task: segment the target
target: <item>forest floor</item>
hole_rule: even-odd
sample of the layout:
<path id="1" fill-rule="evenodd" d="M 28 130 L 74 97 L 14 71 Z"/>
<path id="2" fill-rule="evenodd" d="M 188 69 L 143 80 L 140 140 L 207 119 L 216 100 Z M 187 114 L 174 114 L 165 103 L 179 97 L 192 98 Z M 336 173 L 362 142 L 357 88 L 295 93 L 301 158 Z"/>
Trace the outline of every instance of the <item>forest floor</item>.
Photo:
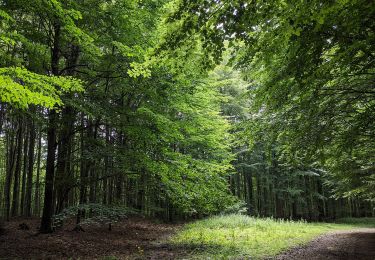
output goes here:
<path id="1" fill-rule="evenodd" d="M 306 245 L 291 249 L 279 255 L 273 259 L 282 260 L 298 260 L 302 259 L 317 260 L 334 260 L 338 259 L 343 260 L 350 260 L 354 259 L 359 260 L 375 260 L 375 229 L 361 228 L 363 229 L 358 229 L 346 231 L 337 231 L 320 236 Z"/>
<path id="2" fill-rule="evenodd" d="M 170 235 L 175 233 L 181 226 L 181 224 L 169 224 L 157 223 L 153 221 L 139 217 L 133 217 L 113 225 L 110 232 L 107 226 L 96 226 L 84 227 L 84 231 L 73 231 L 75 225 L 73 221 L 64 225 L 64 228 L 51 234 L 38 234 L 39 219 L 14 219 L 9 222 L 5 223 L 5 232 L 0 235 L 0 259 L 111 259 L 173 259 L 185 253 L 177 248 L 171 248 L 159 241 L 165 241 Z M 24 223 L 31 229 L 27 230 L 21 230 L 19 225 Z"/>
<path id="3" fill-rule="evenodd" d="M 373 226 L 371 218 L 370 223 L 362 223 L 338 224 L 294 222 L 266 219 L 260 219 L 236 215 L 214 217 L 187 224 L 166 224 L 139 217 L 132 217 L 114 225 L 110 232 L 107 226 L 84 226 L 84 232 L 73 231 L 74 221 L 65 224 L 63 229 L 50 234 L 38 234 L 39 219 L 14 219 L 5 224 L 5 232 L 0 235 L 0 259 L 100 259 L 104 260 L 127 259 L 247 259 L 276 259 L 280 260 L 289 259 L 353 259 L 360 260 L 375 259 L 375 229 L 367 226 Z M 19 225 L 25 223 L 30 230 L 21 230 Z"/>

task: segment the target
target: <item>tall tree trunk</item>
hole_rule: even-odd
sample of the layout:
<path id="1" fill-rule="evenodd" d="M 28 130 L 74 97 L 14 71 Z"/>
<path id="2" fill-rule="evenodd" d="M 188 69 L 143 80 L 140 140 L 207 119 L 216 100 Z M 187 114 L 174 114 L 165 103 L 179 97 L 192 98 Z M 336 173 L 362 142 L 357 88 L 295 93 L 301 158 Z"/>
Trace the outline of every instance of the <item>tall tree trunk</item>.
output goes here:
<path id="1" fill-rule="evenodd" d="M 24 137 L 23 152 L 23 161 L 22 180 L 21 199 L 21 215 L 24 216 L 25 214 L 25 200 L 26 194 L 25 196 L 26 188 L 26 178 L 28 166 L 27 168 L 28 161 L 28 157 L 27 155 L 28 149 L 29 137 L 28 133 L 27 124 L 28 119 L 26 117 L 25 124 L 24 134 L 25 138 Z"/>
<path id="2" fill-rule="evenodd" d="M 34 201 L 35 199 L 34 206 L 34 215 L 38 216 L 39 218 L 40 214 L 40 179 L 41 161 L 42 142 L 42 133 L 40 130 L 38 138 L 38 144 L 37 163 L 36 181 L 35 184 L 35 192 Z"/>
<path id="3" fill-rule="evenodd" d="M 248 192 L 247 203 L 248 213 L 249 215 L 254 214 L 253 207 L 253 187 L 252 176 L 251 172 L 249 172 L 246 174 L 247 180 L 247 194 Z"/>
<path id="4" fill-rule="evenodd" d="M 99 182 L 95 181 L 97 178 L 97 173 L 95 165 L 100 163 L 100 159 L 98 162 L 94 160 L 90 160 L 89 162 L 90 166 L 89 174 L 90 183 L 89 187 L 90 187 L 89 197 L 89 201 L 93 203 L 97 202 L 96 201 L 97 183 Z M 89 131 L 91 132 L 91 135 L 92 141 L 88 140 L 91 142 L 97 139 L 97 134 L 100 122 L 99 119 L 97 119 L 94 126 L 93 127 L 93 131 Z M 93 150 L 92 148 L 91 151 Z"/>
<path id="5" fill-rule="evenodd" d="M 23 140 L 22 136 L 23 132 L 23 123 L 21 118 L 20 117 L 18 121 L 17 140 L 17 154 L 15 164 L 14 178 L 13 193 L 12 203 L 11 214 L 13 216 L 17 216 L 19 212 L 19 200 L 20 194 L 19 190 L 20 186 L 20 178 L 22 162 L 21 157 L 22 159 L 22 144 Z"/>
<path id="6" fill-rule="evenodd" d="M 7 221 L 9 221 L 10 214 L 11 208 L 11 188 L 14 169 L 16 152 L 14 130 L 10 133 L 12 134 L 8 133 L 7 142 L 7 159 L 6 176 L 4 192 L 5 194 L 5 216 Z"/>
<path id="7" fill-rule="evenodd" d="M 108 171 L 109 165 L 109 157 L 107 153 L 104 158 L 104 168 L 103 173 L 104 177 L 103 182 L 103 204 L 107 204 L 108 202 L 108 188 L 107 190 L 108 182 L 108 177 L 106 177 L 110 174 L 108 174 L 109 170 Z M 105 127 L 105 132 L 106 146 L 109 146 L 109 142 L 110 138 L 109 133 L 109 127 L 107 124 Z"/>
<path id="8" fill-rule="evenodd" d="M 71 171 L 70 157 L 70 153 L 72 144 L 72 138 L 74 134 L 74 124 L 76 117 L 76 113 L 72 107 L 69 105 L 63 108 L 61 118 L 61 130 L 59 135 L 58 150 L 57 162 L 56 169 L 56 178 L 55 182 L 56 186 L 56 193 L 57 203 L 56 212 L 59 213 L 64 207 L 64 203 L 66 203 L 72 184 L 73 183 L 69 183 Z M 78 62 L 80 50 L 81 49 L 77 46 L 73 44 L 70 47 L 70 54 L 67 60 L 67 66 L 66 75 L 72 76 L 76 73 L 74 69 Z"/>
<path id="9" fill-rule="evenodd" d="M 56 181 L 55 179 L 57 203 L 56 212 L 60 213 L 64 206 L 64 202 L 66 201 L 70 188 L 73 184 L 69 183 L 70 175 L 70 152 L 71 148 L 73 131 L 75 116 L 74 110 L 70 107 L 65 107 L 62 112 L 61 125 L 61 130 L 58 145 L 58 151 L 56 169 Z"/>
<path id="10" fill-rule="evenodd" d="M 45 188 L 44 204 L 41 225 L 40 231 L 43 233 L 48 233 L 52 232 L 52 218 L 54 211 L 54 181 L 55 165 L 56 143 L 56 131 L 57 115 L 55 110 L 51 109 L 49 112 L 49 118 L 47 136 L 47 158 L 46 165 Z M 60 40 L 61 26 L 56 21 L 54 24 L 54 37 L 53 44 L 51 52 L 51 70 L 53 75 L 59 75 L 60 46 Z"/>
<path id="11" fill-rule="evenodd" d="M 25 206 L 25 216 L 30 217 L 31 217 L 32 213 L 32 204 L 31 206 L 32 190 L 33 171 L 34 165 L 34 159 L 35 139 L 36 135 L 35 130 L 35 126 L 32 120 L 30 121 L 29 130 L 29 138 L 30 136 L 29 143 L 28 160 L 27 181 L 26 189 Z M 34 111 L 36 110 L 31 110 Z"/>
<path id="12" fill-rule="evenodd" d="M 88 167 L 85 153 L 85 149 L 87 149 L 87 147 L 85 147 L 84 136 L 84 116 L 82 112 L 81 119 L 81 125 L 82 129 L 81 134 L 81 155 L 80 176 L 80 183 L 79 204 L 82 205 L 86 203 L 87 203 L 87 187 L 86 183 L 87 181 L 87 177 Z M 82 209 L 78 209 L 76 221 L 77 226 L 80 223 L 82 218 L 85 217 L 85 211 Z M 90 125 L 87 126 L 88 130 L 89 132 L 90 130 Z"/>
<path id="13" fill-rule="evenodd" d="M 53 197 L 54 185 L 55 162 L 56 146 L 56 119 L 57 115 L 55 110 L 51 109 L 49 112 L 49 126 L 47 134 L 47 156 L 46 165 L 45 186 L 45 190 L 43 211 L 40 232 L 45 233 L 49 233 L 53 231 L 52 226 L 52 218 L 54 211 L 54 201 Z"/>

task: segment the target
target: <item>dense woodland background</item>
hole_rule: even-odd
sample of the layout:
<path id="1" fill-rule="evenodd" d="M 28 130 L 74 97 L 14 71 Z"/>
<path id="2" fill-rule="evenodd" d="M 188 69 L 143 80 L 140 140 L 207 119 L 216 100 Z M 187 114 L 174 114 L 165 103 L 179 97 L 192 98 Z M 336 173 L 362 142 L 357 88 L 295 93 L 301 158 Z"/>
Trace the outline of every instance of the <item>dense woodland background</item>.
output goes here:
<path id="1" fill-rule="evenodd" d="M 327 220 L 347 216 L 374 216 L 375 182 L 375 65 L 375 5 L 371 0 L 307 1 L 107 0 L 0 0 L 0 205 L 2 218 L 41 216 L 41 232 L 51 232 L 69 217 L 76 217 L 77 224 L 87 221 L 110 223 L 130 213 L 137 213 L 169 221 L 207 216 L 214 213 L 237 211 L 245 207 L 247 215 L 316 220 Z"/>

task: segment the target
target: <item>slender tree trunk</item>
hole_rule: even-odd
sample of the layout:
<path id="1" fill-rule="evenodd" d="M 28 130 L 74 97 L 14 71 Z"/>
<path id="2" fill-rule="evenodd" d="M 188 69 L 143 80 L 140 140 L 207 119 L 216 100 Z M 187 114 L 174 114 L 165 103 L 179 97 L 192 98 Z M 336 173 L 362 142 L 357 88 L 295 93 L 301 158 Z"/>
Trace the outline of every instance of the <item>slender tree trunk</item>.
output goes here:
<path id="1" fill-rule="evenodd" d="M 86 186 L 87 178 L 87 174 L 88 170 L 86 157 L 85 152 L 86 146 L 85 148 L 84 135 L 84 116 L 82 113 L 81 118 L 81 125 L 82 129 L 81 134 L 81 155 L 80 176 L 80 183 L 79 204 L 82 205 L 86 203 L 87 203 L 87 184 Z M 83 209 L 79 209 L 77 213 L 77 217 L 76 222 L 77 226 L 80 223 L 82 218 L 85 217 L 85 212 Z M 90 131 L 90 126 L 88 126 L 88 131 Z"/>
<path id="2" fill-rule="evenodd" d="M 20 194 L 19 190 L 20 182 L 20 178 L 22 162 L 21 157 L 22 159 L 22 144 L 23 140 L 22 136 L 23 132 L 23 123 L 21 118 L 17 121 L 19 121 L 18 125 L 17 138 L 17 154 L 16 158 L 14 176 L 13 195 L 12 202 L 11 215 L 13 216 L 17 216 L 19 212 L 19 200 Z"/>
<path id="3" fill-rule="evenodd" d="M 56 143 L 57 112 L 52 108 L 49 112 L 49 118 L 47 136 L 47 156 L 46 165 L 45 188 L 44 204 L 41 225 L 40 231 L 43 233 L 48 233 L 52 232 L 52 218 L 54 211 L 54 179 L 55 169 Z M 60 46 L 60 40 L 61 26 L 57 22 L 53 24 L 54 28 L 54 35 L 53 44 L 51 52 L 51 70 L 53 75 L 59 75 Z"/>
<path id="4" fill-rule="evenodd" d="M 103 180 L 103 204 L 107 204 L 108 202 L 108 188 L 107 190 L 108 182 L 108 175 L 109 161 L 109 157 L 107 153 L 104 158 L 104 176 L 105 178 Z M 105 136 L 106 140 L 106 146 L 109 146 L 109 142 L 110 138 L 109 133 L 109 127 L 107 124 L 106 126 Z"/>
<path id="5" fill-rule="evenodd" d="M 16 152 L 14 132 L 12 131 L 9 135 L 7 139 L 7 167 L 5 185 L 4 191 L 5 195 L 5 216 L 7 221 L 9 221 L 11 208 L 11 188 L 14 169 Z"/>
<path id="6" fill-rule="evenodd" d="M 54 185 L 55 162 L 56 146 L 56 130 L 55 126 L 56 122 L 56 111 L 52 109 L 49 113 L 49 126 L 47 134 L 47 156 L 46 165 L 45 186 L 44 205 L 43 209 L 42 220 L 40 230 L 43 233 L 49 233 L 53 231 L 52 226 L 52 218 L 54 211 L 54 201 L 53 197 Z"/>
<path id="7" fill-rule="evenodd" d="M 25 214 L 25 201 L 26 193 L 25 195 L 26 189 L 26 178 L 27 172 L 28 166 L 27 168 L 28 160 L 28 154 L 27 156 L 28 148 L 29 138 L 27 126 L 27 119 L 25 120 L 25 124 L 24 135 L 25 135 L 23 147 L 23 161 L 22 180 L 21 199 L 21 215 L 24 216 Z"/>
<path id="8" fill-rule="evenodd" d="M 37 164 L 36 180 L 35 185 L 35 192 L 34 201 L 35 199 L 34 206 L 34 215 L 38 216 L 39 218 L 40 214 L 40 178 L 41 162 L 42 140 L 42 133 L 41 131 L 39 132 L 38 143 Z"/>
<path id="9" fill-rule="evenodd" d="M 108 204 L 112 204 L 113 202 L 114 185 L 114 178 L 112 177 L 110 178 L 109 179 L 109 183 L 108 200 Z M 110 161 L 111 167 L 112 170 L 114 165 L 113 159 Z"/>
<path id="10" fill-rule="evenodd" d="M 71 183 L 69 183 L 70 165 L 70 152 L 71 148 L 75 114 L 72 107 L 65 107 L 62 112 L 60 138 L 58 145 L 58 151 L 56 169 L 56 181 L 55 179 L 57 204 L 56 211 L 58 213 L 62 211 L 70 189 Z"/>
<path id="11" fill-rule="evenodd" d="M 35 139 L 36 135 L 35 131 L 35 127 L 33 122 L 31 119 L 30 123 L 29 132 L 30 139 L 29 143 L 28 160 L 27 182 L 26 190 L 25 207 L 25 214 L 27 217 L 31 217 L 32 213 L 32 204 L 31 206 L 33 176 L 34 160 Z"/>
<path id="12" fill-rule="evenodd" d="M 250 172 L 246 175 L 247 177 L 247 191 L 248 195 L 247 200 L 248 214 L 254 214 L 253 209 L 253 204 L 252 206 L 253 200 L 253 189 L 252 174 Z"/>
<path id="13" fill-rule="evenodd" d="M 96 198 L 97 182 L 95 181 L 97 177 L 97 173 L 95 165 L 101 161 L 97 162 L 93 160 L 91 160 L 89 161 L 90 167 L 89 173 L 90 175 L 90 183 L 89 188 L 90 186 L 89 196 L 89 200 L 90 202 L 94 203 L 96 202 Z M 97 133 L 99 125 L 99 120 L 96 120 L 96 122 L 94 126 L 93 127 L 93 131 L 90 131 L 92 140 L 93 142 L 97 137 Z"/>
<path id="14" fill-rule="evenodd" d="M 74 124 L 76 117 L 76 113 L 72 107 L 69 105 L 63 108 L 61 118 L 61 130 L 59 135 L 58 150 L 57 162 L 56 169 L 56 178 L 55 182 L 56 186 L 56 192 L 57 204 L 56 211 L 57 213 L 61 212 L 68 197 L 69 192 L 72 184 L 66 181 L 70 179 L 71 170 L 70 159 L 70 154 L 72 142 L 72 138 L 74 134 Z M 66 70 L 66 75 L 73 76 L 75 72 L 74 68 L 78 61 L 79 55 L 79 47 L 73 44 L 70 47 L 70 54 L 67 60 L 67 67 L 71 69 Z"/>

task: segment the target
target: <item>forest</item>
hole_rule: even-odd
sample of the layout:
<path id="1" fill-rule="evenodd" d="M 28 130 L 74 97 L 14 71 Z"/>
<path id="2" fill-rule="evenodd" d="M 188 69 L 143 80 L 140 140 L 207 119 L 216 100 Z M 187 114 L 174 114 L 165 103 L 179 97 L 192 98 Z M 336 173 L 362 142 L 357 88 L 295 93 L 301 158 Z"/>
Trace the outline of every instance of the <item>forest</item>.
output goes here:
<path id="1" fill-rule="evenodd" d="M 172 249 L 181 241 L 200 241 L 198 247 L 207 242 L 200 231 L 200 240 L 191 236 L 190 230 L 217 229 L 229 224 L 231 218 L 241 224 L 272 226 L 276 231 L 283 226 L 297 233 L 310 223 L 317 231 L 303 239 L 304 243 L 329 229 L 348 228 L 363 222 L 375 224 L 375 3 L 370 0 L 274 0 L 8 0 L 0 0 L 0 244 L 0 259 L 92 258 L 113 256 L 124 260 L 127 253 L 87 253 L 68 255 L 43 254 L 41 247 L 30 254 L 14 247 L 23 239 L 15 237 L 12 245 L 7 236 L 21 236 L 30 229 L 38 236 L 33 243 L 68 232 L 70 240 L 85 241 L 85 235 L 110 236 L 125 223 L 136 223 L 174 234 Z M 292 245 L 280 245 L 280 250 L 273 252 L 233 248 L 228 244 L 228 254 L 219 255 L 225 259 L 243 259 L 248 256 L 261 257 L 278 254 Z M 153 259 L 173 259 L 184 256 L 186 248 L 176 255 L 160 253 Z M 145 249 L 136 244 L 134 253 L 146 257 Z M 318 223 L 333 223 L 337 221 L 342 224 L 328 227 Z M 116 233 L 116 239 L 131 239 Z M 210 258 L 205 253 L 197 258 Z M 375 244 L 374 229 L 371 236 Z"/>

